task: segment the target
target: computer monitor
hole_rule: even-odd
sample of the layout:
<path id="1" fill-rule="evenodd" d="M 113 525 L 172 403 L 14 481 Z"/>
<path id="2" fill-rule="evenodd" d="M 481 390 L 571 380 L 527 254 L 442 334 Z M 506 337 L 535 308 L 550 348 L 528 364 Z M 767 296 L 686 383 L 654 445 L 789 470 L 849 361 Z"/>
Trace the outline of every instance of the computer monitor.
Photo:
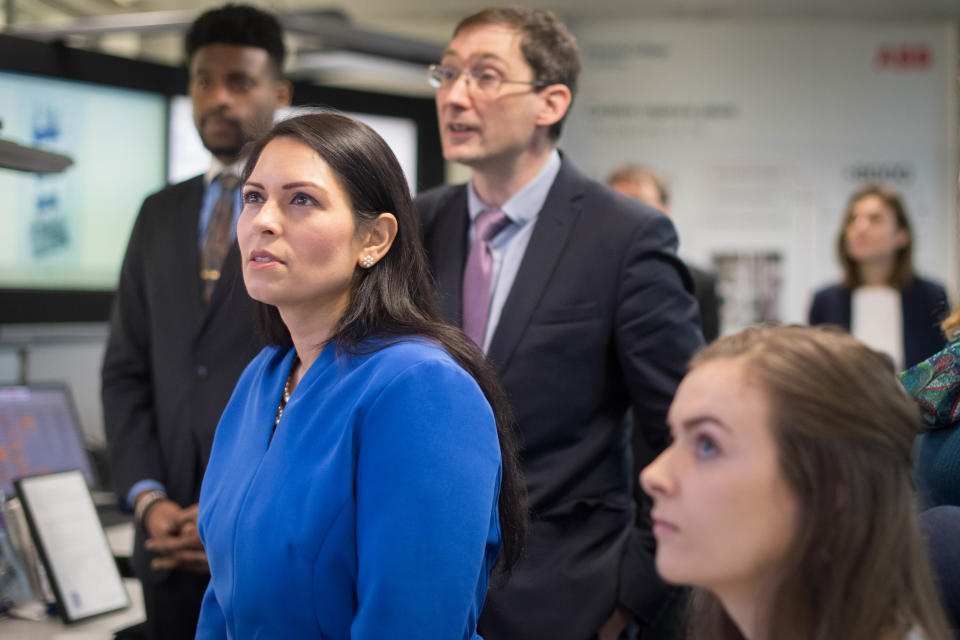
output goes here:
<path id="1" fill-rule="evenodd" d="M 9 496 L 14 494 L 13 480 L 25 476 L 76 469 L 81 471 L 89 487 L 95 487 L 96 477 L 82 441 L 80 425 L 69 388 L 61 383 L 25 386 L 0 385 L 0 489 Z"/>

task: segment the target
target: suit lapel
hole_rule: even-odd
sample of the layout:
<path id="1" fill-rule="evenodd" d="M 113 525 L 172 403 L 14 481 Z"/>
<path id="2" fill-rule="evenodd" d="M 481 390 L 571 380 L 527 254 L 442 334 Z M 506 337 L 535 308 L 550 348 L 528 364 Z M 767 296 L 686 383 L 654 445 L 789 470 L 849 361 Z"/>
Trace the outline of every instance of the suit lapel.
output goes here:
<path id="1" fill-rule="evenodd" d="M 468 220 L 466 185 L 453 190 L 446 201 L 438 205 L 438 213 L 428 237 L 428 251 L 433 261 L 436 274 L 441 312 L 446 321 L 457 326 L 461 326 L 462 314 L 462 287 L 463 273 L 465 269 Z"/>
<path id="2" fill-rule="evenodd" d="M 201 331 L 215 314 L 217 309 L 231 296 L 238 295 L 247 295 L 242 279 L 240 255 L 238 246 L 235 240 L 228 250 L 221 267 L 221 274 L 214 288 L 210 302 L 206 305 L 202 305 L 204 314 L 202 323 L 200 327 Z M 199 281 L 199 274 L 196 279 Z"/>
<path id="3" fill-rule="evenodd" d="M 925 318 L 917 311 L 927 308 L 919 298 L 914 282 L 901 291 L 901 308 L 903 343 L 905 365 L 910 367 L 914 364 L 912 356 L 921 350 L 919 338 L 929 332 L 933 322 L 933 318 Z M 925 321 L 928 326 L 923 326 Z M 925 354 L 924 357 L 931 354 Z"/>
<path id="4" fill-rule="evenodd" d="M 843 288 L 839 300 L 838 316 L 839 324 L 847 329 L 847 331 L 852 331 L 852 315 L 851 311 L 852 305 L 852 290 Z"/>
<path id="5" fill-rule="evenodd" d="M 185 187 L 174 211 L 170 211 L 172 232 L 175 236 L 173 246 L 182 247 L 183 255 L 175 257 L 171 256 L 170 267 L 174 281 L 184 285 L 182 304 L 197 324 L 203 318 L 204 308 L 201 299 L 201 285 L 199 276 L 200 262 L 198 243 L 198 226 L 204 188 L 202 175 L 190 181 Z"/>
<path id="6" fill-rule="evenodd" d="M 489 348 L 488 355 L 500 375 L 503 375 L 566 247 L 571 231 L 581 212 L 584 178 L 565 159 L 536 221 L 530 240 L 507 298 Z"/>

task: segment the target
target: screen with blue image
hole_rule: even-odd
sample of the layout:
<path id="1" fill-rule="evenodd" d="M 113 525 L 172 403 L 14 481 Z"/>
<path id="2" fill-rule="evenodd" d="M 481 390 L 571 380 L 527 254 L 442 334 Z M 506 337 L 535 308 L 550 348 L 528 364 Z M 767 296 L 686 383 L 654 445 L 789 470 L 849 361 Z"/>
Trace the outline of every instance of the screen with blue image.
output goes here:
<path id="1" fill-rule="evenodd" d="M 46 175 L 0 170 L 0 193 L 6 195 L 0 207 L 0 224 L 6 233 L 0 234 L 0 289 L 114 290 L 130 230 L 144 197 L 164 186 L 166 175 L 167 98 L 160 94 L 27 74 L 0 72 L 0 136 L 20 144 L 66 154 L 75 162 L 63 173 Z"/>

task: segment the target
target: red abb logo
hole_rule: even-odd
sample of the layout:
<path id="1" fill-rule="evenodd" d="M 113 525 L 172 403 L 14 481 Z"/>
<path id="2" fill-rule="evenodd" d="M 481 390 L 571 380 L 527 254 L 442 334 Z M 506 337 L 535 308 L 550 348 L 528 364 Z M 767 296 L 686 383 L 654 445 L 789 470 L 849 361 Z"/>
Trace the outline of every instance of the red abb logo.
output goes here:
<path id="1" fill-rule="evenodd" d="M 891 69 L 926 69 L 931 66 L 933 57 L 929 46 L 925 44 L 902 44 L 900 45 L 880 45 L 874 57 L 874 63 L 876 67 Z"/>

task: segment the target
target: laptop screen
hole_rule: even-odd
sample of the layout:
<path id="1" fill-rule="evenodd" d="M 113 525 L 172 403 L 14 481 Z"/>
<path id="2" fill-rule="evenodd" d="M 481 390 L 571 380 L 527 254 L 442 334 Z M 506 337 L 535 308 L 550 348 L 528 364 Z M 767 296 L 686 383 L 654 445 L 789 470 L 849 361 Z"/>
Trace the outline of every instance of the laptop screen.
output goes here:
<path id="1" fill-rule="evenodd" d="M 81 471 L 89 487 L 94 487 L 95 477 L 81 438 L 81 430 L 69 390 L 65 385 L 50 384 L 30 386 L 0 386 L 0 489 L 9 496 L 14 494 L 13 480 L 23 476 L 77 469 Z"/>

